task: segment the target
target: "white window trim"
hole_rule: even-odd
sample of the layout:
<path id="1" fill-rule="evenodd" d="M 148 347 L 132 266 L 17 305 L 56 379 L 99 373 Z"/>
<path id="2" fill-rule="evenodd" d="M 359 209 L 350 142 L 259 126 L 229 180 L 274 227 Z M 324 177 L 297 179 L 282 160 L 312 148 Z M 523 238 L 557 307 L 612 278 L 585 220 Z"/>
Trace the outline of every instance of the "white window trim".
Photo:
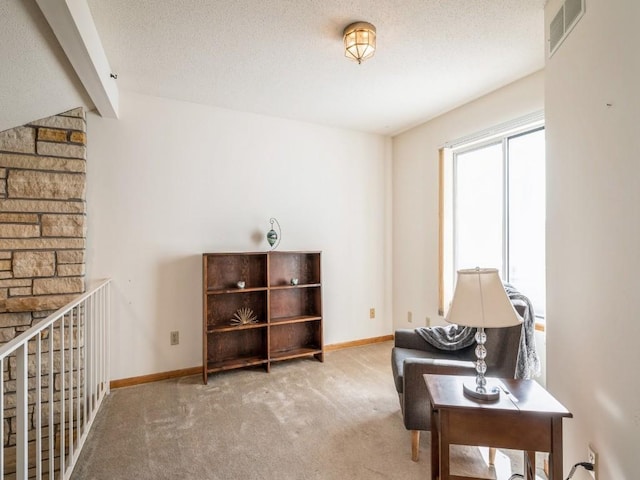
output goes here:
<path id="1" fill-rule="evenodd" d="M 512 136 L 537 127 L 544 126 L 544 111 L 541 110 L 489 128 L 457 139 L 446 143 L 442 147 L 450 150 L 456 152 L 466 149 L 476 148 L 485 144 L 491 143 L 497 139 L 506 136 Z"/>

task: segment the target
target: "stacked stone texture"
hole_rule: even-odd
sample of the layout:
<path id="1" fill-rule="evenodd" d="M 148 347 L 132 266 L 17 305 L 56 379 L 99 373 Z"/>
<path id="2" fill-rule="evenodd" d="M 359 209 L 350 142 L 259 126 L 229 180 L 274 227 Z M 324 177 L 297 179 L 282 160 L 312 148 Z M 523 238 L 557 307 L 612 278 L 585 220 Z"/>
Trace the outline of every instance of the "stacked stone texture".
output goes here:
<path id="1" fill-rule="evenodd" d="M 79 108 L 0 133 L 0 343 L 7 342 L 73 299 L 84 291 L 86 222 L 86 126 L 83 109 Z M 4 438 L 6 473 L 11 472 L 12 458 L 15 454 L 15 357 L 4 362 Z M 60 341 L 59 326 L 53 331 L 54 365 L 54 400 L 56 445 L 60 441 L 59 404 L 62 394 L 68 399 L 69 393 L 60 391 Z M 48 389 L 47 330 L 43 334 L 42 392 L 46 400 Z M 29 389 L 35 389 L 35 358 L 33 345 L 29 345 Z M 72 335 L 76 347 L 73 351 L 74 358 L 84 356 L 82 349 L 83 342 L 75 328 Z M 34 390 L 29 391 L 29 418 L 31 429 L 35 426 L 33 399 Z M 65 335 L 65 362 L 70 360 L 68 330 Z M 42 413 L 48 414 L 49 405 L 45 402 Z M 81 312 L 76 318 L 76 322 L 83 321 Z M 35 444 L 30 443 L 31 459 Z M 29 434 L 32 441 L 35 434 L 32 429 Z M 76 350 L 79 342 L 82 351 Z M 48 436 L 48 427 L 43 433 Z"/>
<path id="2" fill-rule="evenodd" d="M 9 319 L 25 317 L 12 315 L 16 313 L 54 310 L 69 302 L 74 296 L 84 291 L 84 255 L 86 231 L 86 140 L 84 112 L 79 108 L 65 113 L 33 122 L 24 126 L 0 132 L 0 315 L 0 341 L 15 337 L 17 326 Z"/>

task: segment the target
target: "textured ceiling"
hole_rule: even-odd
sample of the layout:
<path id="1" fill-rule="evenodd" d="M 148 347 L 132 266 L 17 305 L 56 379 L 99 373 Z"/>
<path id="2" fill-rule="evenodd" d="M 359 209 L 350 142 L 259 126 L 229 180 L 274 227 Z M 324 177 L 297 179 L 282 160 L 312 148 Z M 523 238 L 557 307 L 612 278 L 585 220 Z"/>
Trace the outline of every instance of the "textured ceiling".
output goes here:
<path id="1" fill-rule="evenodd" d="M 204 0 L 87 0 L 113 72 L 118 73 L 118 88 L 163 97 L 388 135 L 396 134 L 540 69 L 544 66 L 543 0 Z M 93 107 L 34 0 L 1 0 L 0 5 L 0 130 L 82 105 Z M 342 48 L 342 29 L 353 21 L 369 21 L 378 27 L 378 49 L 374 57 L 360 66 L 344 58 Z"/>
<path id="2" fill-rule="evenodd" d="M 237 0 L 233 1 L 159 0 L 89 0 L 89 5 L 112 68 L 118 74 L 119 88 L 158 96 L 384 134 L 397 133 L 538 70 L 544 67 L 544 0 L 321 0 Z M 348 23 L 361 20 L 373 23 L 378 31 L 378 49 L 374 57 L 361 65 L 349 61 L 342 54 L 342 30 Z"/>

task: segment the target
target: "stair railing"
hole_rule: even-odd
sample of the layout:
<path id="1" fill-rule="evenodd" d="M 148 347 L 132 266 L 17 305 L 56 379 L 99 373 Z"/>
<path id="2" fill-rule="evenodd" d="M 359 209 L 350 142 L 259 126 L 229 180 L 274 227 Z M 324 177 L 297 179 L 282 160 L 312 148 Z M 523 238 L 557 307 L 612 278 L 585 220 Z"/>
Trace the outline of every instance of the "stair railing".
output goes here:
<path id="1" fill-rule="evenodd" d="M 0 480 L 7 475 L 18 480 L 69 479 L 103 399 L 109 392 L 109 361 L 110 279 L 99 282 L 89 290 L 15 338 L 0 347 L 0 438 L 4 442 L 0 452 Z"/>

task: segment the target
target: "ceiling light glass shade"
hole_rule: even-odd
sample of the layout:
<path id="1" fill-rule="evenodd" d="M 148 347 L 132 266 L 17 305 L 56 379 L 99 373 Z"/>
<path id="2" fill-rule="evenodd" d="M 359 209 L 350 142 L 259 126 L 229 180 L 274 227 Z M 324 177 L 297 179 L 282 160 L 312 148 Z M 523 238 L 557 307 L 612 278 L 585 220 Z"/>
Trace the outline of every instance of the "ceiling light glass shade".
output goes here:
<path id="1" fill-rule="evenodd" d="M 356 61 L 360 64 L 363 61 L 373 56 L 376 48 L 376 29 L 372 24 L 365 22 L 357 22 L 349 25 L 344 29 L 344 38 L 345 56 L 350 59 Z"/>

